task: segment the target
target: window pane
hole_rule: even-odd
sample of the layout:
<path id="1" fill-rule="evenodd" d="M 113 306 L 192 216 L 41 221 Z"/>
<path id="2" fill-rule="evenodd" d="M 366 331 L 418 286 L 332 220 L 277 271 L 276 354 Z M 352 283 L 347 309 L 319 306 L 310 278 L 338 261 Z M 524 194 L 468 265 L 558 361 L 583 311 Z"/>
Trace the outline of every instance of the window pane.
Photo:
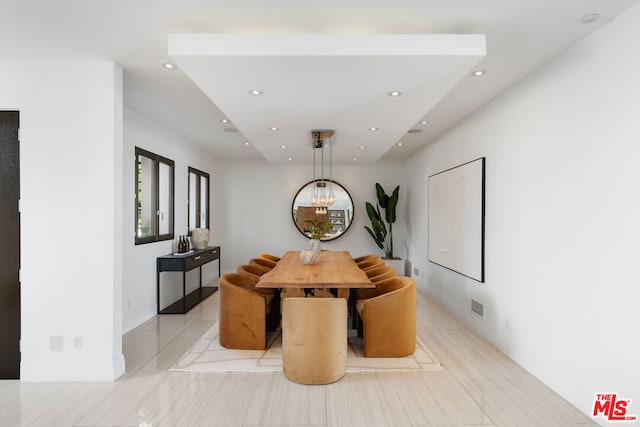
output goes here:
<path id="1" fill-rule="evenodd" d="M 199 223 L 201 228 L 209 228 L 208 219 L 208 212 L 209 206 L 208 208 L 209 180 L 207 177 L 201 176 L 200 181 L 200 219 Z"/>
<path id="2" fill-rule="evenodd" d="M 189 231 L 191 231 L 196 228 L 197 228 L 198 224 L 197 219 L 198 215 L 197 210 L 197 187 L 198 179 L 197 175 L 193 172 L 189 172 L 189 217 L 188 221 L 189 225 Z"/>
<path id="3" fill-rule="evenodd" d="M 137 218 L 136 220 L 138 237 L 149 237 L 155 234 L 154 228 L 155 224 L 154 217 L 154 194 L 152 189 L 154 180 L 153 177 L 153 160 L 143 156 L 138 156 L 137 169 L 138 195 L 137 193 Z"/>
<path id="4" fill-rule="evenodd" d="M 164 235 L 172 232 L 171 227 L 172 222 L 171 201 L 172 190 L 171 186 L 172 180 L 172 167 L 165 163 L 159 162 L 159 179 L 158 198 L 159 202 L 158 211 L 159 235 Z"/>
<path id="5" fill-rule="evenodd" d="M 135 186 L 136 190 L 135 205 L 136 212 L 135 221 L 135 245 L 173 239 L 174 227 L 174 161 L 135 146 Z"/>

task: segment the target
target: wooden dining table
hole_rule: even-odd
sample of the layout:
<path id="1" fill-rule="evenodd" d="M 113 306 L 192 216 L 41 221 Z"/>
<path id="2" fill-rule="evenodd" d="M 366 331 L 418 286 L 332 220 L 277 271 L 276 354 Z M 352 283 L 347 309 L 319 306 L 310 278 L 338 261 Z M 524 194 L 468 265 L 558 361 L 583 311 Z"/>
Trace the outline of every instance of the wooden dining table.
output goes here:
<path id="1" fill-rule="evenodd" d="M 358 267 L 348 251 L 320 251 L 319 261 L 305 265 L 300 258 L 300 251 L 290 251 L 285 253 L 272 270 L 264 274 L 256 285 L 257 288 L 300 288 L 305 289 L 305 295 L 308 290 L 316 288 L 342 289 L 349 288 L 349 299 L 350 313 L 355 313 L 355 301 L 358 288 L 376 288 L 374 284 L 363 270 Z M 357 316 L 352 316 L 352 327 L 357 328 L 358 323 Z"/>
<path id="2" fill-rule="evenodd" d="M 299 251 L 290 251 L 285 254 L 272 270 L 264 274 L 256 285 L 257 288 L 330 288 L 339 289 L 350 288 L 354 290 L 360 288 L 376 288 L 364 271 L 360 269 L 347 251 L 321 251 L 319 255 L 319 261 L 306 265 L 302 263 Z"/>

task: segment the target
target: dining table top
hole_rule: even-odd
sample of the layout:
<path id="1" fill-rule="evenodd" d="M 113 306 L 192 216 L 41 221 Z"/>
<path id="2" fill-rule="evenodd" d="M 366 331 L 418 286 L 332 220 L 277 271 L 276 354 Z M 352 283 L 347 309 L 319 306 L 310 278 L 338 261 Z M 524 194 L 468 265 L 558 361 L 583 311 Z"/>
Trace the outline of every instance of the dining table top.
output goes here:
<path id="1" fill-rule="evenodd" d="M 290 251 L 285 253 L 272 270 L 264 274 L 256 285 L 257 288 L 374 288 L 375 286 L 364 271 L 360 269 L 351 256 L 347 251 L 323 251 L 319 255 L 319 261 L 306 265 L 302 263 L 299 251 Z"/>

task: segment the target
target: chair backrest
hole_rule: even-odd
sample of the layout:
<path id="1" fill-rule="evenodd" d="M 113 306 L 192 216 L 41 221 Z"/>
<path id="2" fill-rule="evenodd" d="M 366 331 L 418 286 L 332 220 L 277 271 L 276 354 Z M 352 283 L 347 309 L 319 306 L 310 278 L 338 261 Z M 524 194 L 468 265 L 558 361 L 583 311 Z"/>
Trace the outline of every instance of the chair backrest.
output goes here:
<path id="1" fill-rule="evenodd" d="M 256 292 L 254 286 L 259 279 L 247 275 L 232 273 L 223 275 L 219 279 L 220 287 L 219 340 L 222 347 L 236 349 L 264 349 L 266 345 L 267 314 L 268 312 L 267 297 Z"/>
<path id="2" fill-rule="evenodd" d="M 231 285 L 243 288 L 252 291 L 256 291 L 255 285 L 260 281 L 258 277 L 242 274 L 234 273 L 224 274 L 224 275 L 220 277 L 220 282 L 227 285 Z"/>
<path id="3" fill-rule="evenodd" d="M 376 283 L 376 292 L 379 296 L 391 293 L 400 290 L 409 288 L 413 286 L 415 289 L 415 282 L 412 278 L 404 276 L 394 276 L 394 277 L 382 280 Z"/>
<path id="4" fill-rule="evenodd" d="M 271 261 L 276 262 L 280 261 L 281 258 L 275 255 L 264 253 L 262 253 L 258 255 L 258 258 L 261 258 L 266 259 Z"/>
<path id="5" fill-rule="evenodd" d="M 365 357 L 403 357 L 411 354 L 415 351 L 416 341 L 416 288 L 414 280 L 409 277 L 398 276 L 375 283 L 377 295 L 364 300 L 358 311 L 364 323 L 363 332 Z M 392 323 L 388 319 L 393 319 Z"/>
<path id="6" fill-rule="evenodd" d="M 377 276 L 386 272 L 391 268 L 393 268 L 395 274 L 395 270 L 396 269 L 391 266 L 385 266 L 387 265 L 379 267 L 369 269 L 365 272 L 369 278 L 371 278 Z"/>
<path id="7" fill-rule="evenodd" d="M 385 265 L 384 260 L 380 259 L 374 259 L 376 260 L 365 261 L 358 264 L 358 267 L 366 271 L 370 269 L 381 267 Z"/>
<path id="8" fill-rule="evenodd" d="M 246 274 L 254 276 L 260 278 L 264 274 L 271 270 L 267 268 L 259 265 L 239 265 L 237 268 L 237 274 Z"/>
<path id="9" fill-rule="evenodd" d="M 290 380 L 304 384 L 326 384 L 340 379 L 346 373 L 348 348 L 347 344 L 347 304 L 345 299 L 339 298 L 295 298 L 288 298 L 283 301 L 282 340 L 283 372 Z"/>
<path id="10" fill-rule="evenodd" d="M 365 261 L 376 259 L 377 259 L 380 257 L 376 254 L 367 254 L 369 255 L 365 255 L 355 258 L 354 257 L 354 262 L 359 263 Z"/>
<path id="11" fill-rule="evenodd" d="M 415 283 L 411 278 L 403 276 L 395 276 L 374 282 L 376 288 L 371 288 L 359 289 L 357 293 L 357 300 L 370 299 L 387 294 L 403 288 L 413 283 L 415 288 Z"/>
<path id="12" fill-rule="evenodd" d="M 396 277 L 396 269 L 392 266 L 387 266 L 369 270 L 365 271 L 369 277 L 372 282 L 377 283 L 384 280 L 391 278 Z M 380 273 L 372 276 L 369 275 L 370 271 L 376 271 Z"/>
<path id="13" fill-rule="evenodd" d="M 250 265 L 257 265 L 265 267 L 271 269 L 275 267 L 277 263 L 273 261 L 263 258 L 252 258 L 249 262 Z"/>

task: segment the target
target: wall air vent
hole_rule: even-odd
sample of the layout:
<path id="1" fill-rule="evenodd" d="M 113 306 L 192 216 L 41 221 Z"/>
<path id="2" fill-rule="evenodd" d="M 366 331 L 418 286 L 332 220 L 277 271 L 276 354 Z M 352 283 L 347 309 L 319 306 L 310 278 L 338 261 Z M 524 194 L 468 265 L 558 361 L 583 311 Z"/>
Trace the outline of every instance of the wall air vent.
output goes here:
<path id="1" fill-rule="evenodd" d="M 471 302 L 471 311 L 481 317 L 484 317 L 484 306 L 480 303 L 472 299 Z"/>

